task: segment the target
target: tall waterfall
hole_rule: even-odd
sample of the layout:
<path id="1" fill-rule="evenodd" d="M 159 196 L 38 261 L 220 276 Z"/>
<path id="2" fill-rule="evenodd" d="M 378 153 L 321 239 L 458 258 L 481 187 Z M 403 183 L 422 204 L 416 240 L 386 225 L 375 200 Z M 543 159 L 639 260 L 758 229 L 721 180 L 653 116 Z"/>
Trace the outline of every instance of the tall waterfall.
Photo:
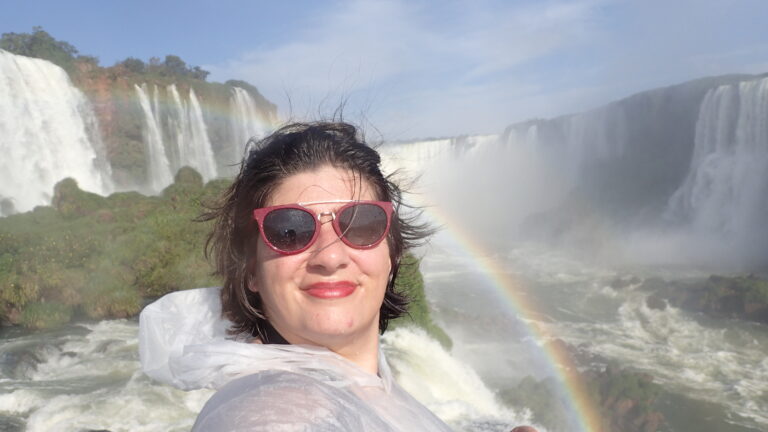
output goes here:
<path id="1" fill-rule="evenodd" d="M 666 216 L 688 224 L 695 234 L 716 237 L 715 241 L 736 244 L 746 248 L 748 253 L 768 250 L 765 224 L 768 219 L 768 78 L 721 86 L 708 92 L 701 106 L 696 126 L 695 147 L 688 174 L 680 188 L 670 198 Z"/>
<path id="2" fill-rule="evenodd" d="M 178 169 L 184 166 L 189 166 L 200 172 L 205 182 L 218 176 L 215 159 L 200 103 L 193 89 L 189 90 L 188 100 L 182 98 L 175 84 L 167 85 L 164 96 L 155 85 L 151 103 L 146 85 L 135 86 L 138 97 L 144 116 L 144 137 L 149 178 L 147 180 L 150 191 L 156 194 L 173 181 L 173 176 Z"/>
<path id="3" fill-rule="evenodd" d="M 216 164 L 199 102 L 193 89 L 189 90 L 189 102 L 183 101 L 174 83 L 166 87 L 173 107 L 169 116 L 174 133 L 176 153 L 178 157 L 174 164 L 174 172 L 183 166 L 189 166 L 196 169 L 202 176 L 205 182 L 217 176 Z"/>
<path id="4" fill-rule="evenodd" d="M 233 137 L 232 153 L 226 156 L 235 164 L 242 159 L 245 146 L 249 139 L 253 137 L 259 138 L 265 135 L 268 129 L 265 120 L 257 107 L 253 97 L 244 89 L 237 87 L 233 87 L 230 99 L 230 112 L 232 113 L 231 126 Z"/>
<path id="5" fill-rule="evenodd" d="M 0 50 L 0 142 L 0 204 L 0 216 L 16 211 L 22 212 L 30 210 L 37 205 L 49 204 L 54 184 L 66 177 L 73 177 L 83 189 L 102 194 L 112 191 L 111 170 L 105 157 L 96 122 L 91 106 L 83 93 L 73 86 L 66 72 L 48 61 L 16 55 Z"/>
<path id="6" fill-rule="evenodd" d="M 157 119 L 158 115 L 158 108 L 157 97 L 158 89 L 154 86 L 154 103 L 150 103 L 146 84 L 141 86 L 134 85 L 136 90 L 143 113 L 146 126 L 144 130 L 144 139 L 146 154 L 149 187 L 152 192 L 158 192 L 168 185 L 173 181 L 173 175 L 163 142 L 161 127 Z"/>

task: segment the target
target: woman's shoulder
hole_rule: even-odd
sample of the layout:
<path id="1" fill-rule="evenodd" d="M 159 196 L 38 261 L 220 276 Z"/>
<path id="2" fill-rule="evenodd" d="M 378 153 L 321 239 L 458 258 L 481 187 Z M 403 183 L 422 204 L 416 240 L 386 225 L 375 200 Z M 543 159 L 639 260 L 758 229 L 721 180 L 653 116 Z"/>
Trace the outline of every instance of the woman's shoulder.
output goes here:
<path id="1" fill-rule="evenodd" d="M 392 430 L 369 405 L 347 388 L 337 387 L 308 375 L 287 371 L 269 370 L 246 376 L 233 380 L 219 390 L 206 404 L 198 416 L 193 431 L 236 431 L 240 430 L 257 431 L 283 430 L 288 431 L 388 431 Z"/>

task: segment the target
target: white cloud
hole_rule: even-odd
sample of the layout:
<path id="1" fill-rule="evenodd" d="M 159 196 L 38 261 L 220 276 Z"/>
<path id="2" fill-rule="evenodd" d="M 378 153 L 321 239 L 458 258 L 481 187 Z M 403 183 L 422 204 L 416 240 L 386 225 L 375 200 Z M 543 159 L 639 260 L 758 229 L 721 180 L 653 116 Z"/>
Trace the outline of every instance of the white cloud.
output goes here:
<path id="1" fill-rule="evenodd" d="M 332 110 L 341 98 L 348 98 L 353 114 L 358 110 L 368 110 L 367 115 L 373 124 L 382 128 L 386 137 L 404 138 L 413 136 L 458 134 L 464 132 L 498 132 L 510 121 L 512 98 L 530 91 L 532 85 L 521 71 L 528 63 L 589 40 L 593 31 L 592 21 L 602 2 L 592 1 L 566 1 L 525 3 L 456 1 L 445 3 L 409 1 L 350 1 L 336 4 L 336 8 L 319 14 L 298 28 L 292 29 L 275 45 L 251 51 L 223 65 L 209 66 L 217 79 L 234 77 L 251 81 L 285 113 L 290 99 L 296 116 L 311 116 L 319 110 Z"/>

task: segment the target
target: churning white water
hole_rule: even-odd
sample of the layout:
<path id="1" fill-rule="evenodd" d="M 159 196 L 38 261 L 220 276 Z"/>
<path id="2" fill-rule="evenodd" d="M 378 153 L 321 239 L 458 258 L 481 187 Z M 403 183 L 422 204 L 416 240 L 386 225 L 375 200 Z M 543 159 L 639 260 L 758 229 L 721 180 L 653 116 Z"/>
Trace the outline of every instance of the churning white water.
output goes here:
<path id="1" fill-rule="evenodd" d="M 0 379 L 0 412 L 26 423 L 26 431 L 33 432 L 96 430 L 127 431 L 185 431 L 191 428 L 195 416 L 212 392 L 208 391 L 183 392 L 153 383 L 139 371 L 137 347 L 137 322 L 118 320 L 72 326 L 52 333 L 41 333 L 3 339 L 2 375 Z"/>
<path id="2" fill-rule="evenodd" d="M 82 92 L 73 86 L 66 72 L 59 67 L 47 61 L 25 57 L 0 50 L 0 139 L 0 200 L 7 200 L 18 213 L 30 210 L 35 206 L 49 204 L 54 185 L 65 177 L 73 177 L 82 189 L 102 194 L 110 193 L 113 188 L 110 165 L 106 161 L 94 115 L 90 104 Z M 0 206 L 0 217 L 3 211 L 7 206 Z"/>
<path id="3" fill-rule="evenodd" d="M 198 412 L 213 393 L 210 389 L 185 392 L 152 382 L 140 370 L 137 348 L 138 325 L 135 321 L 115 320 L 73 326 L 53 332 L 5 337 L 1 346 L 3 354 L 0 358 L 0 426 L 3 430 L 24 430 L 31 432 L 106 430 L 114 432 L 185 431 L 190 429 Z M 455 359 L 421 331 L 402 328 L 394 331 L 384 339 L 384 349 L 391 358 L 391 365 L 400 383 L 459 430 L 474 431 L 505 431 L 527 419 L 501 406 L 476 374 L 465 365 Z"/>

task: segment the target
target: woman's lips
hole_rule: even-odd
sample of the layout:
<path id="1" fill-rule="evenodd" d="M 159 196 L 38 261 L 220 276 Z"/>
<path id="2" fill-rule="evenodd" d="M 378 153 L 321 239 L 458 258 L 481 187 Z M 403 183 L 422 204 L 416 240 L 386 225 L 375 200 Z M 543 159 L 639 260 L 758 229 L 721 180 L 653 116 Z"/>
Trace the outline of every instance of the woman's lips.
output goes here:
<path id="1" fill-rule="evenodd" d="M 339 281 L 337 282 L 320 282 L 309 285 L 304 291 L 314 297 L 325 299 L 343 298 L 352 294 L 356 290 L 356 285 L 349 281 Z"/>

